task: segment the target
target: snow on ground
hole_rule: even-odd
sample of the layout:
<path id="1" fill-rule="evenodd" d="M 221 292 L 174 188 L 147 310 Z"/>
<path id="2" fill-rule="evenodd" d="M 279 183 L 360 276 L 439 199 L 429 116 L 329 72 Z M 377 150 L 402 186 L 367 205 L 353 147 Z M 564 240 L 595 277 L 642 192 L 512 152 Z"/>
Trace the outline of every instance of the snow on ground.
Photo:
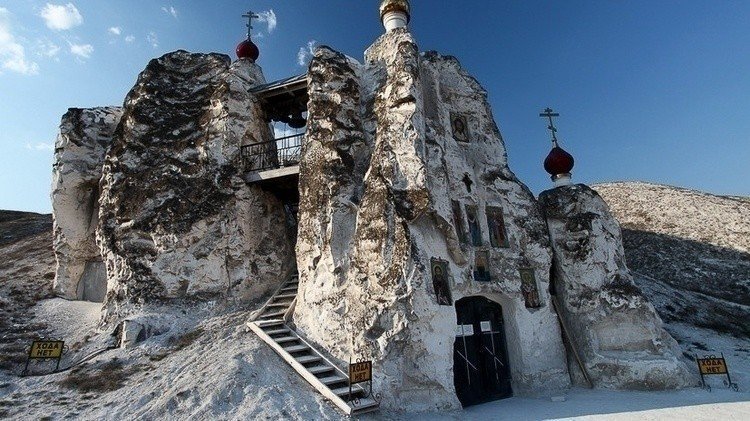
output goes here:
<path id="1" fill-rule="evenodd" d="M 141 319 L 150 320 L 158 334 L 134 349 L 108 351 L 80 367 L 50 376 L 18 378 L 0 374 L 0 418 L 30 420 L 48 416 L 52 419 L 74 418 L 91 419 L 342 419 L 342 415 L 306 383 L 269 348 L 243 326 L 249 312 L 209 303 L 157 310 L 139 315 Z M 709 392 L 699 388 L 660 392 L 630 392 L 574 388 L 554 396 L 510 398 L 451 412 L 414 414 L 382 411 L 362 418 L 368 419 L 439 420 L 465 419 L 478 420 L 530 420 L 553 419 L 617 420 L 624 419 L 705 419 L 750 420 L 750 345 L 747 341 L 686 325 L 675 324 L 667 327 L 688 352 L 724 352 L 733 378 L 740 386 L 740 392 L 727 390 L 720 376 L 710 379 L 714 391 Z M 47 319 L 55 335 L 84 344 L 63 366 L 110 342 L 110 332 L 98 329 L 98 304 L 51 299 L 40 302 L 35 309 L 38 318 Z"/>
<path id="2" fill-rule="evenodd" d="M 573 388 L 556 396 L 532 397 L 514 397 L 468 408 L 461 412 L 446 414 L 419 414 L 398 417 L 402 419 L 433 421 L 453 419 L 492 420 L 535 420 L 552 419 L 607 420 L 750 420 L 750 342 L 745 340 L 684 324 L 676 323 L 665 326 L 688 354 L 703 356 L 711 354 L 718 355 L 723 351 L 733 381 L 739 385 L 739 393 L 731 390 L 723 384 L 725 376 L 711 376 L 706 378 L 712 391 L 696 388 L 673 391 L 620 391 Z"/>
<path id="3" fill-rule="evenodd" d="M 71 418 L 94 419 L 338 419 L 340 414 L 278 358 L 274 352 L 244 327 L 248 312 L 206 304 L 158 309 L 152 313 L 138 315 L 142 319 L 151 320 L 157 334 L 136 348 L 110 350 L 81 365 L 57 374 L 19 378 L 0 373 L 0 418 L 25 419 L 39 419 L 46 416 L 55 419 Z M 75 357 L 64 359 L 63 368 L 84 356 L 93 348 L 104 348 L 111 339 L 110 332 L 99 330 L 90 305 L 56 299 L 38 304 L 40 317 L 53 313 L 57 315 L 57 323 L 52 329 L 55 336 L 65 337 L 70 343 L 87 342 L 88 350 L 74 353 Z M 36 366 L 33 371 L 39 373 L 53 367 Z"/>
<path id="4" fill-rule="evenodd" d="M 244 322 L 259 303 L 220 303 L 182 304 L 133 315 L 152 324 L 154 335 L 136 348 L 108 350 L 83 364 L 55 375 L 18 378 L 30 341 L 38 335 L 63 338 L 70 348 L 61 364 L 63 368 L 113 343 L 112 328 L 99 326 L 100 304 L 50 299 L 50 286 L 54 271 L 49 215 L 21 215 L 32 222 L 16 223 L 18 216 L 0 212 L 0 419 L 142 419 L 146 420 L 197 419 L 340 419 L 344 417 L 253 334 L 245 331 Z M 666 329 L 677 339 L 687 356 L 724 353 L 738 393 L 725 388 L 722 375 L 710 378 L 711 392 L 699 388 L 658 392 L 632 392 L 573 388 L 555 396 L 515 397 L 446 413 L 405 413 L 381 411 L 364 419 L 443 420 L 529 420 L 552 419 L 610 420 L 750 420 L 750 340 L 739 333 L 749 330 L 750 314 L 747 239 L 747 199 L 723 198 L 659 186 L 623 183 L 610 187 L 608 201 L 615 200 L 614 211 L 632 216 L 633 229 L 624 229 L 629 266 L 637 270 L 636 281 L 664 318 Z M 707 227 L 719 248 L 701 243 L 694 226 Z M 34 373 L 52 370 L 53 362 L 31 366 Z M 710 211 L 689 211 L 687 220 L 671 208 L 708 209 Z M 712 215 L 732 212 L 725 227 Z M 659 195 L 670 197 L 670 205 L 657 204 Z M 654 197 L 641 201 L 641 189 Z"/>

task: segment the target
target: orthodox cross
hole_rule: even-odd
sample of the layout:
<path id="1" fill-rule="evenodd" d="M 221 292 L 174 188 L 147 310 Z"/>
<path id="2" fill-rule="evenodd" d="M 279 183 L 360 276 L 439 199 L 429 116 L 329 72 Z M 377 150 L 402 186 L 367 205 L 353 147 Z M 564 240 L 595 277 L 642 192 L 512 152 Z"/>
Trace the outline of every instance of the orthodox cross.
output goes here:
<path id="1" fill-rule="evenodd" d="M 555 113 L 551 108 L 545 108 L 543 113 L 539 114 L 540 117 L 545 117 L 549 119 L 549 124 L 548 128 L 551 132 L 553 144 L 557 145 L 557 141 L 556 134 L 557 130 L 554 125 L 553 121 L 553 117 L 559 117 L 559 113 Z"/>
<path id="2" fill-rule="evenodd" d="M 247 28 L 247 38 L 250 39 L 251 37 L 252 23 L 252 19 L 258 19 L 260 16 L 251 11 L 248 11 L 248 12 L 242 15 L 242 17 L 244 17 L 248 19 L 248 23 L 246 24 Z"/>

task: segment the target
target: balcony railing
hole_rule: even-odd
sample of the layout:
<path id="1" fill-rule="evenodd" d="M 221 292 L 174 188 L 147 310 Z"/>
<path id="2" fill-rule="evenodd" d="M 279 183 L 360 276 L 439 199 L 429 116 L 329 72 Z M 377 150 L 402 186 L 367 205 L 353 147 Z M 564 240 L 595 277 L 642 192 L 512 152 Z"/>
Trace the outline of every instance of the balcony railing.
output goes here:
<path id="1" fill-rule="evenodd" d="M 301 150 L 301 144 L 304 133 L 300 133 L 275 139 L 271 141 L 250 145 L 241 146 L 241 154 L 245 171 L 248 172 L 263 171 L 298 165 L 300 160 Z"/>

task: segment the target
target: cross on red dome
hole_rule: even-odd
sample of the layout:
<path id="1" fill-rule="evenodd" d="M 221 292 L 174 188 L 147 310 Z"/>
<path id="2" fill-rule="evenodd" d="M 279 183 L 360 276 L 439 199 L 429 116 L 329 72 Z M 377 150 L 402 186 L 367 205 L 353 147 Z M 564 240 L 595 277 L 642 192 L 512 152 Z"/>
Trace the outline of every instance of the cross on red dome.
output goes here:
<path id="1" fill-rule="evenodd" d="M 246 39 L 238 44 L 236 48 L 236 54 L 239 59 L 250 59 L 255 62 L 259 56 L 259 49 L 250 39 Z"/>
<path id="2" fill-rule="evenodd" d="M 549 124 L 548 129 L 551 131 L 553 148 L 544 161 L 544 169 L 550 174 L 553 181 L 556 181 L 562 178 L 569 180 L 571 171 L 574 165 L 574 160 L 573 156 L 559 146 L 556 136 L 557 129 L 555 127 L 552 118 L 560 116 L 550 108 L 546 108 L 539 116 L 549 118 Z"/>
<path id="3" fill-rule="evenodd" d="M 249 11 L 241 16 L 248 18 L 247 29 L 247 38 L 239 43 L 236 48 L 236 54 L 239 59 L 251 59 L 253 62 L 257 60 L 259 56 L 259 50 L 256 44 L 252 42 L 251 37 L 252 23 L 252 19 L 260 17 L 251 11 Z"/>

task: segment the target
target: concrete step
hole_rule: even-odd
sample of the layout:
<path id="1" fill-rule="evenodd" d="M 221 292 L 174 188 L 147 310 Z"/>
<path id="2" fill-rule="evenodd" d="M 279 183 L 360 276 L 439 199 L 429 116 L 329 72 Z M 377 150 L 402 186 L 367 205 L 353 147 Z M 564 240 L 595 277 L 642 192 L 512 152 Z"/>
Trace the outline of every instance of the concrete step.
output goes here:
<path id="1" fill-rule="evenodd" d="M 321 361 L 322 359 L 321 357 L 314 355 L 309 355 L 307 356 L 303 356 L 295 358 L 296 361 L 302 364 L 305 364 L 313 362 Z"/>
<path id="2" fill-rule="evenodd" d="M 305 345 L 301 345 L 285 344 L 287 345 L 282 345 L 285 351 L 291 354 L 299 352 L 310 351 L 311 349 L 309 346 Z"/>
<path id="3" fill-rule="evenodd" d="M 285 311 L 269 311 L 271 312 L 266 312 L 261 315 L 260 318 L 263 319 L 281 319 L 285 313 Z"/>
<path id="4" fill-rule="evenodd" d="M 283 328 L 281 329 L 272 329 L 264 331 L 270 336 L 272 336 L 282 334 L 287 334 L 291 332 L 291 330 L 289 329 Z M 282 322 L 278 324 L 283 324 L 283 322 Z M 277 326 L 279 325 L 274 325 Z"/>
<path id="5" fill-rule="evenodd" d="M 290 304 L 289 302 L 285 303 L 280 303 L 272 302 L 274 303 L 267 304 L 266 308 L 287 308 L 291 305 Z"/>
<path id="6" fill-rule="evenodd" d="M 280 290 L 280 292 L 293 292 L 296 294 L 298 289 L 297 286 L 292 286 L 288 287 L 285 287 Z"/>
<path id="7" fill-rule="evenodd" d="M 348 385 L 347 385 L 336 388 L 330 390 L 338 396 L 343 397 L 348 397 L 350 389 Z M 360 388 L 352 385 L 351 391 L 352 397 L 356 397 L 363 394 L 363 390 Z"/>
<path id="8" fill-rule="evenodd" d="M 354 402 L 349 403 L 352 408 L 351 415 L 358 415 L 366 413 L 375 411 L 379 409 L 379 403 L 374 399 L 370 397 L 368 398 L 360 398 L 358 404 L 359 405 L 354 405 Z"/>
<path id="9" fill-rule="evenodd" d="M 316 375 L 321 374 L 325 374 L 336 370 L 332 367 L 328 365 L 318 365 L 320 366 L 316 366 L 308 368 L 309 372 Z"/>
<path id="10" fill-rule="evenodd" d="M 279 319 L 277 320 L 257 320 L 255 323 L 260 327 L 263 329 L 269 329 L 276 328 L 280 326 L 283 328 L 284 326 L 284 321 Z"/>
<path id="11" fill-rule="evenodd" d="M 295 336 L 287 336 L 283 337 L 273 338 L 274 341 L 280 344 L 282 344 L 295 341 L 299 341 L 299 338 Z"/>
<path id="12" fill-rule="evenodd" d="M 297 295 L 295 294 L 282 294 L 274 297 L 274 300 L 279 299 L 292 299 L 296 298 Z"/>
<path id="13" fill-rule="evenodd" d="M 341 376 L 337 375 L 331 375 L 331 376 L 319 378 L 320 382 L 330 387 L 332 385 L 343 382 L 349 381 L 345 378 Z"/>

